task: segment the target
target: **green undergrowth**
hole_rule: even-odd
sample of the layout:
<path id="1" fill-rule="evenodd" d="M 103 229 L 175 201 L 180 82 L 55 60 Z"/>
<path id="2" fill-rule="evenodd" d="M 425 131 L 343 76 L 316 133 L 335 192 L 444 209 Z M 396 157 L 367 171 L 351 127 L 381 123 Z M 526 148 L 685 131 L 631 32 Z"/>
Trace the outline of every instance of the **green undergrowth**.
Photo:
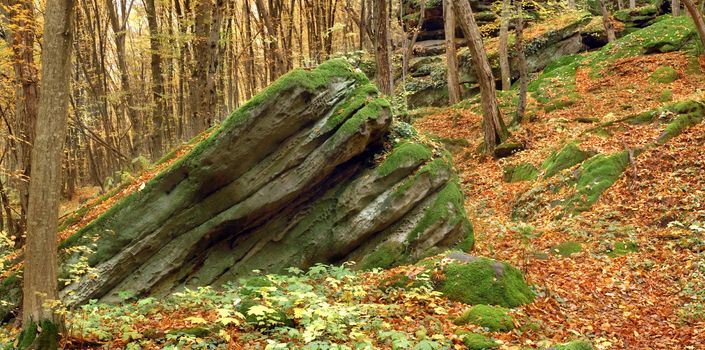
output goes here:
<path id="1" fill-rule="evenodd" d="M 550 251 L 552 253 L 564 257 L 569 257 L 573 254 L 578 253 L 582 251 L 582 246 L 580 242 L 568 241 L 570 242 L 564 242 L 557 245 L 551 248 Z"/>
<path id="2" fill-rule="evenodd" d="M 452 347 L 452 341 L 441 329 L 435 330 L 420 324 L 417 332 L 397 332 L 391 326 L 393 321 L 407 316 L 406 309 L 393 302 L 388 302 L 390 295 L 402 298 L 400 302 L 419 303 L 437 298 L 439 294 L 428 287 L 428 283 L 410 289 L 403 294 L 392 294 L 364 281 L 371 274 L 380 274 L 379 269 L 363 275 L 344 266 L 315 265 L 305 272 L 291 267 L 285 275 L 257 275 L 239 280 L 239 285 L 231 284 L 218 291 L 208 287 L 193 290 L 187 289 L 164 298 L 150 297 L 132 299 L 117 305 L 104 304 L 93 301 L 74 310 L 67 310 L 66 320 L 72 336 L 105 344 L 119 344 L 125 348 L 202 349 L 226 348 L 231 339 L 230 334 L 237 333 L 241 344 L 269 344 L 267 349 L 363 349 L 382 348 L 405 349 L 438 349 Z M 177 313 L 179 322 L 175 322 L 172 313 Z M 163 321 L 154 324 L 155 319 Z"/>
<path id="3" fill-rule="evenodd" d="M 584 341 L 572 341 L 567 343 L 555 345 L 547 349 L 552 350 L 591 350 L 593 349 L 592 345 L 588 342 Z"/>

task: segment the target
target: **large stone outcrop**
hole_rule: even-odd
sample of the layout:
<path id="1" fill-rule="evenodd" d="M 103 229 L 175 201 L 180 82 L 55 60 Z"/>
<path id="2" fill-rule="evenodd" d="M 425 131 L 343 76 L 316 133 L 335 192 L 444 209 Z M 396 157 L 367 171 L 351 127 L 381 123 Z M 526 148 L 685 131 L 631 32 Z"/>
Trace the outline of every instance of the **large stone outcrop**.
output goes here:
<path id="1" fill-rule="evenodd" d="M 411 127 L 405 124 L 393 126 L 389 104 L 360 72 L 355 72 L 345 60 L 332 60 L 311 71 L 296 70 L 280 79 L 231 115 L 217 130 L 189 154 L 61 244 L 62 270 L 62 298 L 71 305 L 94 299 L 116 301 L 123 292 L 133 295 L 164 295 L 184 288 L 208 285 L 218 286 L 238 279 L 256 269 L 266 272 L 281 272 L 289 266 L 305 268 L 317 263 L 332 263 L 355 260 L 360 268 L 385 267 L 411 261 L 462 242 L 467 249 L 473 242 L 472 227 L 465 214 L 462 195 L 447 152 L 420 140 Z M 0 295 L 4 297 L 17 290 L 18 280 L 15 276 L 0 283 Z"/>

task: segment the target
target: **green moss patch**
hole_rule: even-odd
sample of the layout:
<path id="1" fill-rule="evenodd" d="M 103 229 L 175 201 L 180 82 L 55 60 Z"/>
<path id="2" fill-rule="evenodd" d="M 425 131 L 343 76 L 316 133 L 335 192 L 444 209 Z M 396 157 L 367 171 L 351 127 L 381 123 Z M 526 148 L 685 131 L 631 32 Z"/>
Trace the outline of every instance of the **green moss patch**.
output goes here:
<path id="1" fill-rule="evenodd" d="M 568 257 L 574 254 L 578 253 L 582 251 L 582 246 L 580 242 L 569 241 L 568 242 L 561 243 L 555 246 L 550 249 L 551 253 L 564 257 Z"/>
<path id="2" fill-rule="evenodd" d="M 608 256 L 613 257 L 621 256 L 626 254 L 633 253 L 638 251 L 638 245 L 633 242 L 615 242 L 613 247 L 605 252 Z"/>
<path id="3" fill-rule="evenodd" d="M 470 350 L 480 350 L 497 349 L 499 348 L 499 344 L 490 338 L 483 335 L 477 333 L 463 332 L 459 332 L 463 340 L 464 345 Z"/>
<path id="4" fill-rule="evenodd" d="M 659 101 L 662 102 L 668 102 L 672 101 L 673 97 L 673 91 L 670 89 L 664 89 L 659 95 Z"/>
<path id="5" fill-rule="evenodd" d="M 474 305 L 479 304 L 498 305 L 506 307 L 514 307 L 531 302 L 534 297 L 527 285 L 521 272 L 509 264 L 480 257 L 472 257 L 467 255 L 466 261 L 452 262 L 443 268 L 443 280 L 439 281 L 437 289 L 450 299 Z"/>
<path id="6" fill-rule="evenodd" d="M 663 133 L 659 137 L 657 141 L 658 143 L 662 144 L 681 133 L 688 128 L 702 122 L 705 117 L 705 106 L 703 103 L 694 101 L 686 101 L 673 104 L 663 108 L 666 110 L 678 114 L 673 120 L 668 123 Z"/>
<path id="7" fill-rule="evenodd" d="M 580 167 L 576 185 L 576 194 L 568 200 L 567 207 L 574 212 L 578 212 L 587 210 L 598 200 L 600 195 L 615 183 L 626 169 L 629 163 L 629 157 L 628 152 L 624 151 L 615 154 L 605 155 L 598 155 L 584 162 Z"/>
<path id="8" fill-rule="evenodd" d="M 594 153 L 581 150 L 578 146 L 576 142 L 570 142 L 557 152 L 555 151 L 542 163 L 541 168 L 544 169 L 544 178 L 550 178 L 562 170 L 570 168 L 580 163 L 594 155 Z"/>
<path id="9" fill-rule="evenodd" d="M 389 241 L 377 247 L 375 251 L 365 256 L 359 263 L 359 268 L 363 269 L 382 268 L 386 268 L 390 267 L 394 264 L 403 261 L 405 248 L 404 244 L 399 242 Z"/>
<path id="10" fill-rule="evenodd" d="M 492 332 L 507 332 L 515 329 L 514 318 L 509 314 L 509 310 L 503 307 L 484 305 L 475 305 L 465 312 L 461 317 L 457 318 L 454 322 L 456 325 L 471 324 L 477 325 L 485 328 Z"/>
<path id="11" fill-rule="evenodd" d="M 674 68 L 667 66 L 663 66 L 657 68 L 649 77 L 650 82 L 665 84 L 671 83 L 679 79 L 679 73 Z"/>
<path id="12" fill-rule="evenodd" d="M 432 150 L 427 146 L 418 142 L 404 141 L 394 147 L 391 152 L 387 157 L 376 169 L 377 173 L 381 176 L 387 176 L 399 168 L 405 166 L 412 166 L 423 163 L 431 159 L 433 156 Z"/>
<path id="13" fill-rule="evenodd" d="M 512 166 L 508 166 L 503 169 L 503 181 L 511 183 L 535 180 L 538 176 L 538 170 L 532 164 L 526 163 L 516 165 Z"/>

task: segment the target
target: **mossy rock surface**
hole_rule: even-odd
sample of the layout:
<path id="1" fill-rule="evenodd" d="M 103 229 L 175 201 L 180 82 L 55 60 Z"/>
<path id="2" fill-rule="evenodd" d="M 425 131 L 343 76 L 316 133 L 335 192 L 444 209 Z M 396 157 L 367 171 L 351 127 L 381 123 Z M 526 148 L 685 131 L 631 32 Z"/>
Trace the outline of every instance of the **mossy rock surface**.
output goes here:
<path id="1" fill-rule="evenodd" d="M 664 84 L 668 84 L 678 80 L 680 76 L 678 72 L 674 68 L 667 66 L 663 66 L 658 68 L 649 76 L 649 80 L 656 83 Z"/>
<path id="2" fill-rule="evenodd" d="M 544 171 L 544 178 L 550 178 L 562 170 L 570 168 L 581 163 L 595 154 L 592 152 L 584 151 L 579 148 L 577 142 L 570 142 L 558 151 L 554 151 L 542 164 L 541 167 Z"/>
<path id="3" fill-rule="evenodd" d="M 627 151 L 623 151 L 615 154 L 606 154 L 598 155 L 584 162 L 579 169 L 579 174 L 576 185 L 576 193 L 567 200 L 566 206 L 570 211 L 577 212 L 588 210 L 599 198 L 601 194 L 614 184 L 620 177 L 626 169 L 629 164 L 629 155 Z"/>
<path id="4" fill-rule="evenodd" d="M 512 166 L 508 166 L 503 169 L 503 179 L 505 182 L 512 183 L 526 181 L 531 181 L 537 179 L 538 175 L 538 171 L 534 165 L 527 163 L 523 163 L 516 165 Z"/>
<path id="5" fill-rule="evenodd" d="M 513 330 L 515 327 L 514 323 L 515 321 L 513 317 L 509 314 L 509 310 L 503 307 L 486 305 L 475 305 L 468 310 L 461 316 L 453 321 L 456 325 L 471 324 L 477 325 L 483 327 L 492 332 L 507 332 Z"/>
<path id="6" fill-rule="evenodd" d="M 567 242 L 561 243 L 551 248 L 550 251 L 552 253 L 564 257 L 569 257 L 573 254 L 581 253 L 582 249 L 582 245 L 580 242 L 571 241 Z"/>
<path id="7" fill-rule="evenodd" d="M 532 302 L 534 295 L 527 285 L 521 272 L 509 264 L 482 257 L 475 257 L 465 254 L 454 253 L 452 261 L 443 267 L 443 278 L 438 284 L 437 289 L 449 299 L 473 305 L 480 304 L 497 305 L 505 307 L 515 307 Z"/>
<path id="8" fill-rule="evenodd" d="M 499 349 L 499 344 L 492 339 L 481 334 L 468 332 L 460 332 L 459 335 L 461 335 L 463 340 L 463 344 L 467 347 L 468 350 L 484 350 Z"/>
<path id="9" fill-rule="evenodd" d="M 452 156 L 437 145 L 420 138 L 413 128 L 393 127 L 390 104 L 367 78 L 343 59 L 333 59 L 311 70 L 297 69 L 283 76 L 233 113 L 190 152 L 145 184 L 143 188 L 125 197 L 98 218 L 61 243 L 60 264 L 61 296 L 66 305 L 76 305 L 94 299 L 104 302 L 120 302 L 123 291 L 138 296 L 162 297 L 183 289 L 234 283 L 258 269 L 264 274 L 284 272 L 287 267 L 308 268 L 318 263 L 361 262 L 371 267 L 382 267 L 415 261 L 429 253 L 446 250 L 456 246 L 472 247 L 472 228 L 464 209 L 464 199 L 452 162 Z M 75 275 L 73 266 L 87 262 L 94 274 Z M 5 279 L 2 298 L 14 292 L 13 279 Z M 4 318 L 18 303 L 14 297 L 6 309 L 3 303 L 0 318 Z"/>
<path id="10" fill-rule="evenodd" d="M 585 341 L 573 341 L 566 343 L 552 346 L 546 349 L 547 350 L 593 350 L 592 346 L 589 342 Z"/>
<path id="11" fill-rule="evenodd" d="M 495 147 L 493 154 L 495 158 L 503 158 L 508 157 L 520 151 L 524 150 L 525 146 L 518 142 L 504 142 Z"/>

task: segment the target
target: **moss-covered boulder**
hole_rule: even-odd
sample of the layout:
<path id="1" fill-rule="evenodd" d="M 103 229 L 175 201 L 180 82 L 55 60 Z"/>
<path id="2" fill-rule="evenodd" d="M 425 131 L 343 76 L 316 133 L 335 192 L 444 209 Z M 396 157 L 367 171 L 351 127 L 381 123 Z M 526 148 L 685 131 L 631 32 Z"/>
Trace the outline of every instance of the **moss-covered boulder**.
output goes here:
<path id="1" fill-rule="evenodd" d="M 525 148 L 522 143 L 516 142 L 507 141 L 500 144 L 494 149 L 493 154 L 495 158 L 503 158 L 508 157 L 516 153 L 521 151 Z"/>
<path id="2" fill-rule="evenodd" d="M 501 346 L 497 342 L 492 339 L 481 334 L 468 332 L 459 332 L 464 344 L 468 350 L 486 350 L 497 349 Z"/>
<path id="3" fill-rule="evenodd" d="M 478 304 L 497 305 L 507 307 L 514 307 L 531 302 L 535 296 L 527 285 L 521 272 L 509 264 L 482 257 L 476 257 L 460 253 L 454 253 L 445 258 L 451 260 L 442 269 L 442 274 L 436 288 L 449 299 L 458 301 L 473 305 Z"/>
<path id="4" fill-rule="evenodd" d="M 137 296 L 153 295 L 160 296 L 183 289 L 207 285 L 218 287 L 228 282 L 236 282 L 256 269 L 266 273 L 282 272 L 287 267 L 307 268 L 317 263 L 335 263 L 353 260 L 369 267 L 386 266 L 413 261 L 436 249 L 447 249 L 463 242 L 473 244 L 472 228 L 464 211 L 463 198 L 449 153 L 415 136 L 415 131 L 400 135 L 391 125 L 390 105 L 364 75 L 353 68 L 343 58 L 327 62 L 312 70 L 295 70 L 279 79 L 231 115 L 192 151 L 61 244 L 61 296 L 69 305 L 96 299 L 107 302 L 120 300 L 121 291 Z"/>
<path id="5" fill-rule="evenodd" d="M 503 307 L 484 305 L 481 304 L 473 306 L 469 309 L 461 316 L 454 320 L 455 325 L 472 324 L 483 327 L 492 332 L 508 332 L 515 328 L 514 319 L 509 313 L 509 310 Z"/>
<path id="6" fill-rule="evenodd" d="M 595 154 L 592 152 L 584 151 L 579 148 L 576 142 L 570 142 L 558 151 L 554 151 L 542 164 L 541 167 L 544 171 L 544 178 L 550 178 L 562 170 L 570 168 L 581 163 Z"/>
<path id="7" fill-rule="evenodd" d="M 555 345 L 549 347 L 545 350 L 592 350 L 593 348 L 591 344 L 589 342 L 585 341 L 572 341 L 567 343 Z"/>
<path id="8" fill-rule="evenodd" d="M 649 76 L 649 80 L 656 83 L 664 84 L 668 84 L 675 81 L 679 79 L 679 73 L 673 68 L 669 66 L 663 66 L 658 68 Z"/>
<path id="9" fill-rule="evenodd" d="M 659 12 L 655 5 L 647 5 L 631 9 L 625 9 L 614 12 L 614 18 L 624 23 L 625 28 L 643 28 L 655 23 Z"/>
<path id="10" fill-rule="evenodd" d="M 629 154 L 626 150 L 618 153 L 612 154 L 598 155 L 584 162 L 579 169 L 576 186 L 576 192 L 568 201 L 567 205 L 572 211 L 577 212 L 589 209 L 599 198 L 601 194 L 615 183 L 626 169 L 630 161 Z"/>
<path id="11" fill-rule="evenodd" d="M 527 163 L 523 163 L 518 165 L 508 166 L 503 169 L 503 181 L 511 183 L 518 182 L 535 180 L 538 176 L 538 170 L 531 164 Z"/>

